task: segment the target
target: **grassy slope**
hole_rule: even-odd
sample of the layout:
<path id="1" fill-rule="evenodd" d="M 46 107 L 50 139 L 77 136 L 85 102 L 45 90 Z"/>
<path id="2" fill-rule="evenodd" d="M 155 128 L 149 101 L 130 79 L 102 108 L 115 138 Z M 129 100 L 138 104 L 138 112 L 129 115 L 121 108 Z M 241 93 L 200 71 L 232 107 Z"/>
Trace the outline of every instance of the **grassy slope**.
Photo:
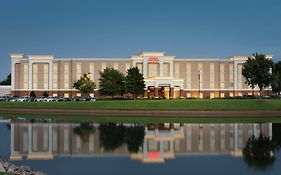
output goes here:
<path id="1" fill-rule="evenodd" d="M 261 100 L 253 99 L 193 99 L 191 100 L 183 99 L 180 100 L 135 100 L 137 101 L 129 100 L 105 100 L 93 102 L 51 102 L 47 103 L 37 102 L 16 102 L 18 103 L 8 102 L 0 103 L 0 108 L 8 107 L 29 108 L 45 108 L 76 109 L 129 109 L 152 110 L 157 110 L 155 109 L 164 110 L 266 110 L 264 109 L 273 110 L 281 110 L 281 99 L 265 99 Z"/>

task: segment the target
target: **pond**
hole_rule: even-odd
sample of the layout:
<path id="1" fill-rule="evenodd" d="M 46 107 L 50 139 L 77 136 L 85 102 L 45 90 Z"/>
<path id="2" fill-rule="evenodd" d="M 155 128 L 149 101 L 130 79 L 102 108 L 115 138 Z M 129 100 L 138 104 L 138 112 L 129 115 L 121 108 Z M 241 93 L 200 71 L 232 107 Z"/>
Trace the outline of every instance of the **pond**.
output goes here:
<path id="1" fill-rule="evenodd" d="M 245 174 L 279 174 L 281 171 L 281 152 L 279 151 L 281 144 L 281 124 L 275 123 L 174 123 L 153 123 L 147 124 L 125 123 L 106 123 L 78 122 L 54 122 L 50 120 L 4 119 L 0 123 L 0 158 L 5 161 L 9 161 L 14 164 L 28 166 L 35 170 L 41 171 L 50 175 L 65 174 L 72 175 L 81 174 L 86 175 L 90 174 L 117 175 L 131 174 L 138 175 L 152 175 L 159 174 L 163 175 L 210 174 L 226 174 L 230 175 Z"/>

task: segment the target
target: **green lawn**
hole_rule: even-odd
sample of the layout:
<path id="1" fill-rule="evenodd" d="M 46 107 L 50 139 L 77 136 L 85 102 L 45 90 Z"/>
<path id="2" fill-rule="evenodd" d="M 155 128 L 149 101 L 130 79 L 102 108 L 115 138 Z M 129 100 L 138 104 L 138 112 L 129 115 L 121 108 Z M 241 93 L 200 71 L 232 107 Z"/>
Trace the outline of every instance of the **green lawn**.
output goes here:
<path id="1" fill-rule="evenodd" d="M 281 110 L 281 99 L 219 99 L 181 99 L 177 100 L 134 100 L 104 100 L 92 102 L 0 102 L 0 108 L 6 108 L 4 107 L 15 108 L 40 108 L 49 109 L 53 108 L 66 109 L 108 109 L 106 110 L 115 109 L 120 109 L 124 110 L 128 109 L 151 110 L 267 110 Z"/>

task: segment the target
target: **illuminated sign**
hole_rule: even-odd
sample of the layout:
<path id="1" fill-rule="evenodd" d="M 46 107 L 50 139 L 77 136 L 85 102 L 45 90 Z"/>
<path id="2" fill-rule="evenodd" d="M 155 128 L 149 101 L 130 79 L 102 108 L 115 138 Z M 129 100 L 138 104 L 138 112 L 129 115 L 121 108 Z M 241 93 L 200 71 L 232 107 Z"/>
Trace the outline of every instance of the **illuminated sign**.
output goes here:
<path id="1" fill-rule="evenodd" d="M 157 57 L 149 57 L 148 60 L 148 62 L 158 62 L 159 60 L 159 58 Z"/>
<path id="2" fill-rule="evenodd" d="M 158 159 L 160 156 L 158 151 L 151 151 L 149 152 L 148 153 L 148 158 L 153 159 Z"/>

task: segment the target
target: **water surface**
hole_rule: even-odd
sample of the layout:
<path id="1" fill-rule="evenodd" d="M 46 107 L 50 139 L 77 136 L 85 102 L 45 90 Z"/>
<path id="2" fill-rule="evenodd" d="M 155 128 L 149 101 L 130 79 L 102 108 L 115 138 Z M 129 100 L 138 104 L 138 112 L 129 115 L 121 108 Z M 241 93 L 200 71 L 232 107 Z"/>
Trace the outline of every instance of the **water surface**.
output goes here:
<path id="1" fill-rule="evenodd" d="M 149 124 L 117 123 L 62 122 L 42 121 L 17 119 L 1 120 L 0 127 L 0 136 L 1 140 L 0 149 L 0 153 L 1 159 L 6 160 L 18 165 L 24 165 L 29 166 L 33 169 L 45 172 L 50 175 L 63 174 L 74 175 L 79 174 L 88 175 L 86 174 L 122 175 L 127 174 L 152 175 L 159 174 L 163 175 L 210 174 L 227 174 L 231 175 L 244 174 L 280 174 L 281 170 L 281 154 L 279 150 L 280 147 L 281 125 L 273 123 L 214 123 L 210 124 L 168 123 Z"/>

